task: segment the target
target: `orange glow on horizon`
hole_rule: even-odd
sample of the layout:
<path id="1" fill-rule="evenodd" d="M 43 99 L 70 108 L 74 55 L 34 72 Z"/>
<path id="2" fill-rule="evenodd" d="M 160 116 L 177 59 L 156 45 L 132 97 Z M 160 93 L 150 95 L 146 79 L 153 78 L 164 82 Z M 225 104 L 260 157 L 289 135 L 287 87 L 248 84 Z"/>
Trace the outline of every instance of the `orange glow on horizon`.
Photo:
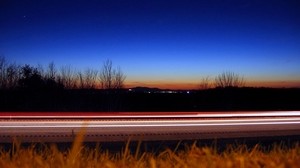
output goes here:
<path id="1" fill-rule="evenodd" d="M 280 88 L 300 88 L 300 81 L 294 80 L 296 81 L 250 81 L 246 83 L 246 86 L 253 87 L 263 87 Z"/>
<path id="2" fill-rule="evenodd" d="M 146 87 L 164 89 L 184 90 L 188 90 L 199 89 L 200 83 L 201 82 L 164 82 L 145 82 L 147 81 L 139 82 L 132 82 L 129 81 L 125 82 L 125 88 L 142 87 Z M 246 83 L 245 87 L 261 87 L 280 88 L 300 88 L 300 80 L 298 81 L 294 80 L 296 81 L 246 81 Z M 214 85 L 212 82 L 210 85 L 213 89 Z"/>
<path id="3" fill-rule="evenodd" d="M 142 82 L 126 82 L 125 85 L 126 88 L 141 87 L 157 88 L 162 89 L 166 89 L 183 90 L 198 89 L 198 86 L 199 84 L 191 82 L 187 83 L 181 82 L 155 82 L 151 81 L 151 82 L 144 81 Z"/>

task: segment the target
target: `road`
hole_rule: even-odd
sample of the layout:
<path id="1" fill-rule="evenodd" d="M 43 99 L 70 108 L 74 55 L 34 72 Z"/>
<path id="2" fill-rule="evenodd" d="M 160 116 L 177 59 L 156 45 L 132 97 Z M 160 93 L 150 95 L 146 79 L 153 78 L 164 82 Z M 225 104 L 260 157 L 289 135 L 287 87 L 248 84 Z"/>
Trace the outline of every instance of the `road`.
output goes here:
<path id="1" fill-rule="evenodd" d="M 151 141 L 154 140 L 191 140 L 223 138 L 254 137 L 279 136 L 300 135 L 300 111 L 271 111 L 269 112 L 204 112 L 156 113 L 68 113 L 16 113 L 2 112 L 0 115 L 0 143 L 7 143 L 11 142 L 16 138 L 23 142 L 72 142 L 77 134 L 81 131 L 85 136 L 85 141 L 90 142 L 127 141 L 128 139 L 133 140 Z"/>

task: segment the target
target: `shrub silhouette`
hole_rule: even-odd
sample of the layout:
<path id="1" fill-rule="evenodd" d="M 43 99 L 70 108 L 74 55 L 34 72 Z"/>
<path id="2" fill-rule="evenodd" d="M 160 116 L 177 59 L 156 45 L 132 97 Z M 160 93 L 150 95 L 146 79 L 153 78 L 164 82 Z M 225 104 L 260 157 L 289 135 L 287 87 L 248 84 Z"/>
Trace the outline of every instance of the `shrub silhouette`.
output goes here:
<path id="1" fill-rule="evenodd" d="M 32 67 L 26 64 L 25 66 L 21 67 L 21 77 L 19 81 L 19 85 L 21 88 L 28 89 L 42 89 L 44 85 L 44 82 L 40 73 L 37 69 L 37 68 Z"/>
<path id="2" fill-rule="evenodd" d="M 21 68 L 21 76 L 18 82 L 20 88 L 24 89 L 33 90 L 47 90 L 52 89 L 63 88 L 63 85 L 56 82 L 54 77 L 52 76 L 48 76 L 44 77 L 42 76 L 40 71 L 37 70 L 39 69 L 29 66 L 30 65 L 26 65 L 22 67 Z"/>
<path id="3" fill-rule="evenodd" d="M 245 86 L 245 82 L 244 78 L 237 74 L 233 72 L 228 71 L 220 74 L 215 78 L 215 86 L 218 88 L 222 88 L 239 87 L 243 87 Z"/>

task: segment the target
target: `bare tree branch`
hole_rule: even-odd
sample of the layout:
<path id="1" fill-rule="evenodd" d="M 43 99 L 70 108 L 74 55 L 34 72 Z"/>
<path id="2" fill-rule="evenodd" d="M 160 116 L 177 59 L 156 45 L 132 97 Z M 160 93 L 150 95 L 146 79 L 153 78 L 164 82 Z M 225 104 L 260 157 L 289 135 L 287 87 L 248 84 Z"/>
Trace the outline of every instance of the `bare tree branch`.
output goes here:
<path id="1" fill-rule="evenodd" d="M 112 62 L 111 60 L 106 60 L 103 65 L 101 71 L 100 70 L 99 77 L 102 90 L 103 89 L 120 89 L 124 87 L 124 82 L 126 77 L 125 76 L 121 70 L 121 69 L 119 66 L 118 69 L 113 69 Z"/>
<path id="2" fill-rule="evenodd" d="M 126 78 L 125 76 L 121 70 L 121 69 L 119 66 L 118 69 L 115 71 L 114 76 L 114 83 L 113 81 L 114 85 L 114 89 L 122 89 L 124 86 L 124 82 Z"/>
<path id="3" fill-rule="evenodd" d="M 49 79 L 55 80 L 55 78 L 57 75 L 57 70 L 56 70 L 54 62 L 50 62 L 52 63 L 49 63 L 48 68 L 46 73 L 46 77 Z"/>
<path id="4" fill-rule="evenodd" d="M 199 85 L 199 89 L 202 90 L 210 89 L 212 87 L 211 80 L 209 76 L 205 76 L 207 77 L 203 77 L 201 80 L 200 84 Z"/>
<path id="5" fill-rule="evenodd" d="M 16 88 L 18 84 L 18 80 L 20 79 L 20 66 L 18 66 L 14 63 L 9 65 L 8 66 L 6 71 L 7 85 L 10 89 L 15 88 Z"/>
<path id="6" fill-rule="evenodd" d="M 241 87 L 245 86 L 245 82 L 244 78 L 233 72 L 227 71 L 228 72 L 224 72 L 218 75 L 215 79 L 215 86 L 218 87 L 222 88 L 229 87 Z"/>
<path id="7" fill-rule="evenodd" d="M 96 70 L 88 68 L 88 70 L 87 68 L 84 74 L 84 82 L 85 88 L 90 89 L 94 89 L 96 86 L 96 81 L 98 72 Z"/>
<path id="8" fill-rule="evenodd" d="M 64 66 L 60 68 L 60 79 L 59 77 L 60 83 L 62 83 L 64 87 L 68 89 L 72 89 L 77 88 L 77 81 L 76 77 L 75 72 L 71 67 L 72 66 Z"/>
<path id="9" fill-rule="evenodd" d="M 0 59 L 0 89 L 5 89 L 7 84 L 6 83 L 6 73 L 7 63 L 5 57 L 1 56 Z"/>

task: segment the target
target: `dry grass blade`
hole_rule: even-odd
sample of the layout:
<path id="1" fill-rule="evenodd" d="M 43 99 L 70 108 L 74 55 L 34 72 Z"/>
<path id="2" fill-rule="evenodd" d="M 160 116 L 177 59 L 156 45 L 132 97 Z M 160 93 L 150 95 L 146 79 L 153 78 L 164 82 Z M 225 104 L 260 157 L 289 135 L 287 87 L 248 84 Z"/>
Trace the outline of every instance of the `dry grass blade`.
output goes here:
<path id="1" fill-rule="evenodd" d="M 76 166 L 77 168 L 79 163 L 77 159 L 78 158 L 83 147 L 82 148 L 82 143 L 84 140 L 85 133 L 88 125 L 88 122 L 84 122 L 83 125 L 80 130 L 76 136 L 74 141 L 70 152 L 67 158 L 67 161 L 66 168 L 74 168 Z"/>
<path id="2" fill-rule="evenodd" d="M 211 167 L 225 167 L 229 168 L 240 167 L 248 168 L 251 167 L 290 168 L 299 167 L 300 163 L 300 148 L 299 144 L 287 147 L 282 144 L 276 145 L 267 150 L 259 145 L 249 148 L 245 145 L 240 145 L 228 146 L 227 149 L 222 152 L 216 152 L 216 148 L 213 144 L 212 147 L 198 147 L 195 143 L 190 146 L 187 146 L 185 150 L 182 150 L 177 146 L 175 150 L 167 149 L 157 155 L 155 154 L 146 152 L 140 153 L 141 142 L 138 142 L 137 148 L 134 154 L 131 155 L 130 140 L 126 143 L 125 148 L 118 153 L 112 153 L 108 151 L 100 151 L 98 144 L 95 149 L 85 148 L 82 144 L 86 127 L 83 128 L 78 134 L 75 139 L 72 148 L 66 151 L 59 151 L 55 144 L 54 144 L 49 147 L 44 147 L 41 149 L 37 149 L 34 145 L 25 148 L 19 143 L 15 142 L 12 146 L 13 149 L 5 150 L 0 150 L 0 168 L 7 168 L 28 167 L 51 168 L 55 167 L 76 168 L 83 168 L 87 167 L 100 168 L 100 167 L 109 168 L 130 167 L 139 168 L 147 167 L 154 168 L 161 168 L 178 167 L 182 168 L 187 167 L 202 167 L 206 168 Z"/>

